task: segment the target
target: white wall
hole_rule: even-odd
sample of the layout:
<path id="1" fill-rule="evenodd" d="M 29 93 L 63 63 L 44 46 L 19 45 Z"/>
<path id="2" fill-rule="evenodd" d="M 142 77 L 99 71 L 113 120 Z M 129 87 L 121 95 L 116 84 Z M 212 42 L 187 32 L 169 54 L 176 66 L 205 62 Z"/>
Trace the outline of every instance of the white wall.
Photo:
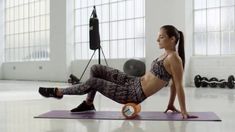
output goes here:
<path id="1" fill-rule="evenodd" d="M 2 79 L 2 73 L 3 75 L 2 70 L 2 64 L 4 60 L 4 11 L 5 13 L 4 9 L 4 5 L 3 7 L 4 3 L 4 0 L 0 0 L 0 79 Z"/>

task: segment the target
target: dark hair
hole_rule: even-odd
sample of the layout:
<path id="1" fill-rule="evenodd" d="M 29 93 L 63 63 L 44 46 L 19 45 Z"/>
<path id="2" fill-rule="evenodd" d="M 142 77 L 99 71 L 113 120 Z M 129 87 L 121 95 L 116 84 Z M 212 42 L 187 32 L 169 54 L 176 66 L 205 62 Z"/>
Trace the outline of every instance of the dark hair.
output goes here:
<path id="1" fill-rule="evenodd" d="M 165 25 L 160 28 L 165 30 L 167 35 L 170 37 L 175 37 L 176 39 L 176 44 L 179 40 L 178 51 L 178 53 L 181 59 L 183 64 L 183 69 L 185 65 L 185 58 L 184 43 L 184 36 L 182 32 L 182 31 L 177 30 L 174 26 L 170 25 Z"/>

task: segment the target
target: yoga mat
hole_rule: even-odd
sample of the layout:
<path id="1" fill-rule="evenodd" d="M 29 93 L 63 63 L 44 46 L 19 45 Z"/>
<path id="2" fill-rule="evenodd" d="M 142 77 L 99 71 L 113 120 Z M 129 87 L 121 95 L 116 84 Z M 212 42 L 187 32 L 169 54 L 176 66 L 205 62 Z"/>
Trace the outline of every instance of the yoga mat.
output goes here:
<path id="1" fill-rule="evenodd" d="M 117 111 L 98 111 L 94 112 L 76 113 L 71 113 L 70 111 L 66 110 L 53 110 L 37 116 L 34 117 L 36 118 L 40 118 L 59 119 L 85 119 L 104 120 L 127 120 L 122 114 L 121 112 Z M 200 118 L 182 119 L 182 115 L 179 113 L 166 113 L 160 112 L 146 111 L 142 111 L 144 112 L 140 112 L 138 116 L 135 118 L 129 120 L 140 120 L 159 121 L 221 121 L 221 119 L 213 112 L 189 112 L 189 114 L 194 115 L 199 117 Z"/>

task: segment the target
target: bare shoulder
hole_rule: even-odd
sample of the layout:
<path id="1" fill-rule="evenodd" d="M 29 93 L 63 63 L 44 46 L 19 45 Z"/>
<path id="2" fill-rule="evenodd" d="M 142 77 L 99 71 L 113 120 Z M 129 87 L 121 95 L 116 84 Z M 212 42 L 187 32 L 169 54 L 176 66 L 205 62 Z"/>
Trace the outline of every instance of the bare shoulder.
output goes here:
<path id="1" fill-rule="evenodd" d="M 179 55 L 177 54 L 179 53 L 174 52 L 170 53 L 167 57 L 167 58 L 170 64 L 181 63 L 182 63 L 182 61 Z"/>

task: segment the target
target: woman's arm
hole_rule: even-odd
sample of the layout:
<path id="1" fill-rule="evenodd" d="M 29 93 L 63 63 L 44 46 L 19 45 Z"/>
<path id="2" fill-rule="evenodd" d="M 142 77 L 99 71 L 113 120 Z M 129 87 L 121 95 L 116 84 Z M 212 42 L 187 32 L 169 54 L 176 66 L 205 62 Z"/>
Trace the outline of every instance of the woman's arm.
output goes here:
<path id="1" fill-rule="evenodd" d="M 174 112 L 181 112 L 179 110 L 175 108 L 174 103 L 176 95 L 176 91 L 174 82 L 172 80 L 172 83 L 170 87 L 170 96 L 168 105 L 166 111 L 165 109 L 165 113 L 169 110 L 173 111 Z"/>
<path id="2" fill-rule="evenodd" d="M 168 106 L 170 105 L 174 105 L 174 103 L 176 95 L 176 91 L 174 81 L 173 81 L 170 88 L 170 97 L 169 101 Z"/>
<path id="3" fill-rule="evenodd" d="M 189 116 L 186 109 L 185 96 L 184 90 L 183 87 L 183 68 L 181 59 L 175 54 L 174 54 L 169 57 L 170 67 L 173 79 L 174 84 L 176 91 L 176 95 L 177 95 L 180 107 L 181 113 L 184 119 L 185 118 L 189 118 L 192 116 Z"/>

